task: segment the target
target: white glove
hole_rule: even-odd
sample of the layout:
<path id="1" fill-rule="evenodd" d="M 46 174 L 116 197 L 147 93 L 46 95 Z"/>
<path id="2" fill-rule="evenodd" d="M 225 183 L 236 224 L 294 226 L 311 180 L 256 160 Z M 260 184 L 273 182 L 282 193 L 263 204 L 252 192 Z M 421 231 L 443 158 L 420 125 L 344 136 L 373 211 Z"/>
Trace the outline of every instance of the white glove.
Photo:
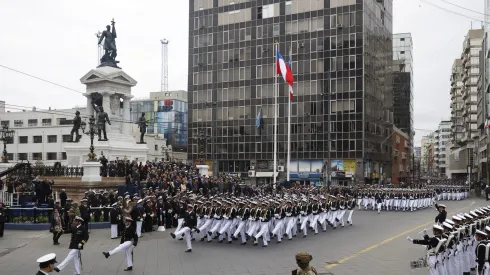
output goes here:
<path id="1" fill-rule="evenodd" d="M 80 242 L 78 245 L 78 248 L 82 248 L 82 244 Z"/>
<path id="2" fill-rule="evenodd" d="M 409 236 L 408 235 L 407 240 L 412 243 L 413 241 L 413 239 Z"/>
<path id="3" fill-rule="evenodd" d="M 428 235 L 428 231 L 427 228 L 424 228 L 423 232 L 424 236 L 427 235 Z"/>

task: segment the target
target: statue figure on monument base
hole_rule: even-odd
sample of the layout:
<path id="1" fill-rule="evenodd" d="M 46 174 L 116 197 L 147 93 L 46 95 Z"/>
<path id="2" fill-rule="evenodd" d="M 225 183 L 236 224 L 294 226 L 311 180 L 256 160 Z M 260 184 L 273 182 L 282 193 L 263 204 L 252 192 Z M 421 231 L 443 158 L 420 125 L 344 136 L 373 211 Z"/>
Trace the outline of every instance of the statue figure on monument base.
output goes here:
<path id="1" fill-rule="evenodd" d="M 95 104 L 94 95 L 96 94 L 92 94 L 92 99 L 91 103 L 93 107 L 96 112 L 98 141 L 108 141 L 106 130 L 106 121 L 110 126 L 111 124 L 108 115 L 104 110 L 102 106 L 98 106 Z M 100 138 L 102 133 L 103 133 L 104 137 L 104 139 Z"/>
<path id="2" fill-rule="evenodd" d="M 76 110 L 75 117 L 73 120 L 73 127 L 70 133 L 70 138 L 69 142 L 79 142 L 81 135 L 79 134 L 79 130 L 81 126 L 81 121 L 80 112 Z M 75 141 L 73 138 L 73 134 L 76 134 Z"/>
<path id="3" fill-rule="evenodd" d="M 146 142 L 144 142 L 144 136 L 146 133 L 147 127 L 147 123 L 150 121 L 147 121 L 145 117 L 145 114 L 144 111 L 138 121 L 138 126 L 140 129 L 140 142 L 137 142 L 137 144 L 146 144 Z"/>
<path id="4" fill-rule="evenodd" d="M 108 67 L 120 68 L 116 65 L 120 62 L 116 61 L 117 51 L 116 42 L 115 40 L 117 37 L 114 18 L 111 22 L 112 28 L 111 32 L 111 26 L 107 25 L 106 28 L 99 37 L 99 46 L 104 38 L 103 50 L 104 48 L 104 54 L 100 61 L 101 64 L 97 67 L 103 67 L 110 66 Z"/>

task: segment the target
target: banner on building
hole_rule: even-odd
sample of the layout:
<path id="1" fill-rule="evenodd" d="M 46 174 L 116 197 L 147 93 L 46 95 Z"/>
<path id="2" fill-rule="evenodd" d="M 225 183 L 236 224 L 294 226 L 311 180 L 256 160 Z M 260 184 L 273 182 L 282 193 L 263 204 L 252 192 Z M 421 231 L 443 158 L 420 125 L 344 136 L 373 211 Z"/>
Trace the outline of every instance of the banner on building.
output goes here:
<path id="1" fill-rule="evenodd" d="M 356 169 L 356 160 L 344 160 L 344 169 L 346 177 L 352 177 L 355 175 Z"/>
<path id="2" fill-rule="evenodd" d="M 333 172 L 340 171 L 344 171 L 344 164 L 343 160 L 332 160 L 331 163 L 331 171 Z"/>

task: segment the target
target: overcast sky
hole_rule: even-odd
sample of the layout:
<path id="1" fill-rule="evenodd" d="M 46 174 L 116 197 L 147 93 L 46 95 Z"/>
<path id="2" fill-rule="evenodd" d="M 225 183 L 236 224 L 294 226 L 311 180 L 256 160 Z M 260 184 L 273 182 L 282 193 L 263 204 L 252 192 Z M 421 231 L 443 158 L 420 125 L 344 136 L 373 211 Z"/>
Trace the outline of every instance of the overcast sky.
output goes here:
<path id="1" fill-rule="evenodd" d="M 84 88 L 79 79 L 97 64 L 97 49 L 95 33 L 105 27 L 114 16 L 116 23 L 119 65 L 139 83 L 133 89 L 134 97 L 149 97 L 149 92 L 160 90 L 161 50 L 160 38 L 169 38 L 169 90 L 187 89 L 188 31 L 188 0 L 151 0 L 140 2 L 122 0 L 102 1 L 87 0 L 81 1 L 46 0 L 0 1 L 0 64 L 49 80 L 82 92 Z M 416 131 L 415 143 L 420 144 L 421 136 L 436 128 L 440 120 L 450 118 L 449 103 L 450 72 L 453 61 L 460 56 L 464 37 L 470 27 L 480 28 L 483 23 L 442 10 L 418 0 L 394 0 L 394 33 L 411 32 L 414 43 L 414 119 Z M 83 95 L 0 68 L 0 99 L 12 104 L 42 108 L 68 108 L 86 104 Z M 483 15 L 465 10 L 448 4 L 441 0 L 424 0 L 451 11 L 463 14 L 481 20 Z M 483 0 L 446 0 L 452 3 L 483 13 Z"/>

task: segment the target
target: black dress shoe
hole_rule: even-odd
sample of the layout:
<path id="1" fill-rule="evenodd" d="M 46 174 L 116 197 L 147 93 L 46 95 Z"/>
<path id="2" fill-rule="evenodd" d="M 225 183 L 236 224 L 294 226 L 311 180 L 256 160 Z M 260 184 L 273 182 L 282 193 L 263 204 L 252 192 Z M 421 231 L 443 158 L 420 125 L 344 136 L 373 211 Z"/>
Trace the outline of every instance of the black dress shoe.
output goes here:
<path id="1" fill-rule="evenodd" d="M 257 246 L 258 244 L 259 243 L 254 243 L 253 246 Z"/>
<path id="2" fill-rule="evenodd" d="M 171 236 L 174 240 L 176 237 L 177 236 L 173 233 L 170 233 Z"/>
<path id="3" fill-rule="evenodd" d="M 278 244 L 282 242 L 280 241 L 275 242 L 278 243 Z"/>
<path id="4" fill-rule="evenodd" d="M 206 241 L 209 243 L 210 243 L 213 241 L 211 240 Z"/>
<path id="5" fill-rule="evenodd" d="M 262 245 L 262 247 L 267 247 L 267 245 Z"/>
<path id="6" fill-rule="evenodd" d="M 223 243 L 223 240 L 219 240 L 221 241 L 218 241 L 218 243 Z"/>
<path id="7" fill-rule="evenodd" d="M 191 241 L 195 241 L 195 238 L 192 238 Z"/>
<path id="8" fill-rule="evenodd" d="M 101 252 L 104 254 L 105 258 L 109 258 L 110 256 L 111 255 L 107 252 Z"/>
<path id="9" fill-rule="evenodd" d="M 202 238 L 201 237 L 200 242 L 204 242 L 204 238 Z"/>
<path id="10" fill-rule="evenodd" d="M 60 271 L 58 267 L 56 267 L 53 269 L 57 272 L 61 272 Z"/>
<path id="11" fill-rule="evenodd" d="M 307 236 L 308 235 L 303 235 L 303 238 L 306 238 Z"/>
<path id="12" fill-rule="evenodd" d="M 129 268 L 128 266 L 125 270 L 124 268 L 124 271 L 132 271 L 133 269 L 131 265 Z"/>
<path id="13" fill-rule="evenodd" d="M 292 238 L 288 238 L 288 240 L 292 240 Z"/>
<path id="14" fill-rule="evenodd" d="M 188 253 L 192 252 L 192 249 L 188 249 L 184 252 Z"/>
<path id="15" fill-rule="evenodd" d="M 231 241 L 226 242 L 229 244 L 230 244 L 233 242 Z"/>
<path id="16" fill-rule="evenodd" d="M 246 245 L 248 243 L 245 242 L 243 242 L 239 245 Z"/>

